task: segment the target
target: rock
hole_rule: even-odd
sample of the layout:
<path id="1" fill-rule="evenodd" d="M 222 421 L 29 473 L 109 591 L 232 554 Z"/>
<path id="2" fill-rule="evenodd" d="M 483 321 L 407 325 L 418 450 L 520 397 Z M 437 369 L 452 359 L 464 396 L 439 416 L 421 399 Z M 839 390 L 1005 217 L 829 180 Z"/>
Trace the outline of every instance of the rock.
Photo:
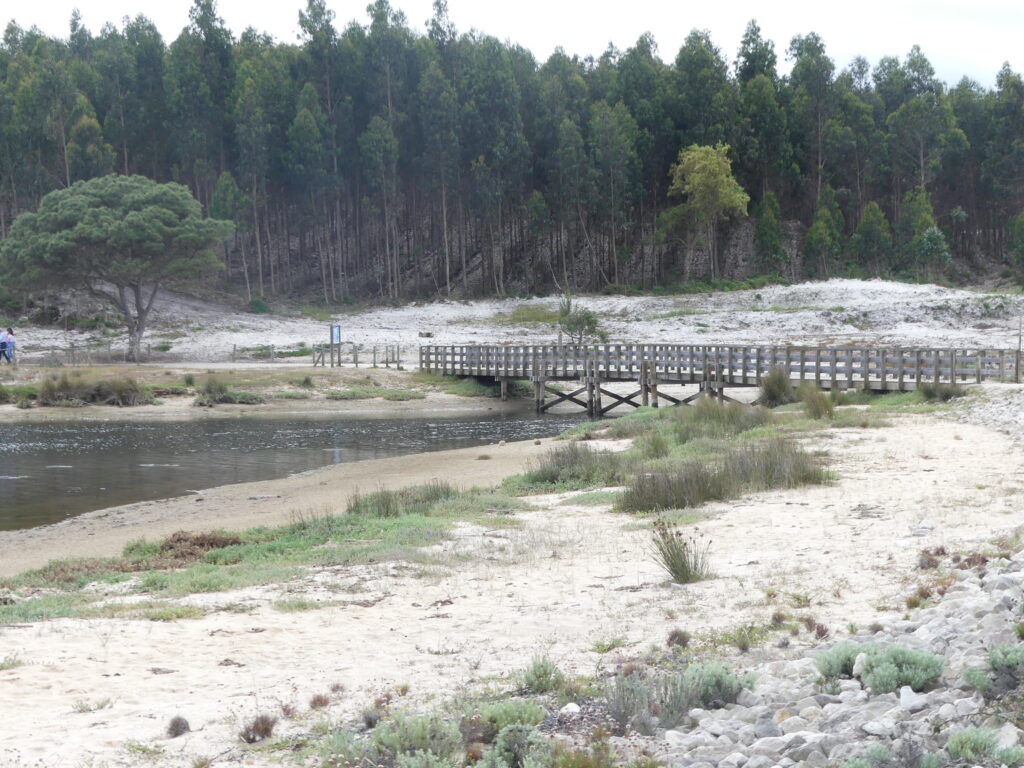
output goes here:
<path id="1" fill-rule="evenodd" d="M 997 732 L 997 736 L 998 740 L 997 745 L 998 750 L 1018 746 L 1022 733 L 1022 731 L 1010 723 L 1005 723 Z"/>
<path id="2" fill-rule="evenodd" d="M 884 717 L 877 720 L 873 720 L 863 723 L 860 727 L 863 732 L 869 735 L 887 738 L 891 736 L 895 728 L 894 720 Z"/>
<path id="3" fill-rule="evenodd" d="M 760 738 L 750 746 L 749 751 L 750 755 L 759 755 L 773 757 L 781 756 L 788 743 L 787 739 L 781 736 Z"/>
<path id="4" fill-rule="evenodd" d="M 782 736 L 783 732 L 772 716 L 769 712 L 764 712 L 757 720 L 754 725 L 754 732 L 758 740 L 770 737 L 777 737 Z"/>
<path id="5" fill-rule="evenodd" d="M 801 717 L 797 716 L 793 716 L 785 719 L 779 725 L 780 728 L 783 734 L 789 734 L 807 730 L 809 724 L 808 721 Z"/>
<path id="6" fill-rule="evenodd" d="M 766 702 L 764 696 L 754 693 L 747 689 L 742 689 L 738 695 L 736 703 L 745 708 L 753 707 L 762 705 Z"/>
<path id="7" fill-rule="evenodd" d="M 581 711 L 581 708 L 578 704 L 570 702 L 563 706 L 559 711 L 559 715 L 563 717 L 575 717 L 579 715 Z"/>
<path id="8" fill-rule="evenodd" d="M 731 722 L 708 717 L 699 722 L 699 727 L 703 730 L 712 735 L 718 737 L 728 733 L 734 730 L 734 726 Z"/>
<path id="9" fill-rule="evenodd" d="M 774 760 L 766 756 L 758 755 L 754 755 L 749 757 L 743 768 L 771 768 L 775 764 Z"/>
<path id="10" fill-rule="evenodd" d="M 866 653 L 861 653 L 856 656 L 852 669 L 852 676 L 858 679 L 862 674 L 868 658 Z"/>
<path id="11" fill-rule="evenodd" d="M 916 693 L 908 686 L 904 686 L 900 689 L 899 698 L 899 703 L 901 707 L 911 712 L 919 712 L 927 706 L 928 702 L 927 696 Z"/>
<path id="12" fill-rule="evenodd" d="M 748 762 L 748 758 L 743 752 L 735 752 L 728 755 L 719 762 L 719 768 L 741 768 Z"/>

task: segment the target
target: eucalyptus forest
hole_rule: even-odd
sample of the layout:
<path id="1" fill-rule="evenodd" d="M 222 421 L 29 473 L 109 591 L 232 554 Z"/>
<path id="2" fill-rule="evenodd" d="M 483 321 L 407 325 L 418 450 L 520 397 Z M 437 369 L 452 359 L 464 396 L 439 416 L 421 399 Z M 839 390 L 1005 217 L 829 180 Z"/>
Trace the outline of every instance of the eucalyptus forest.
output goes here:
<path id="1" fill-rule="evenodd" d="M 455 29 L 443 0 L 435 0 L 433 18 L 416 25 L 385 0 L 373 1 L 364 20 L 340 25 L 323 0 L 311 0 L 298 12 L 301 37 L 291 44 L 250 28 L 236 38 L 218 17 L 214 0 L 195 0 L 186 27 L 169 42 L 144 15 L 91 32 L 74 12 L 66 39 L 8 24 L 0 48 L 0 237 L 49 192 L 113 172 L 185 184 L 209 216 L 234 222 L 233 235 L 223 243 L 226 284 L 249 298 L 303 296 L 325 302 L 516 294 L 554 290 L 647 290 L 689 282 L 766 276 L 787 280 L 846 275 L 953 280 L 986 268 L 1016 269 L 1024 257 L 1024 80 L 1006 65 L 988 88 L 966 77 L 952 87 L 938 80 L 926 55 L 915 46 L 904 56 L 836 63 L 813 31 L 776 46 L 750 20 L 736 54 L 721 50 L 704 30 L 691 32 L 678 52 L 660 52 L 651 33 L 623 52 L 611 47 L 595 57 L 568 56 L 559 50 L 541 63 L 525 48 L 480 32 Z"/>

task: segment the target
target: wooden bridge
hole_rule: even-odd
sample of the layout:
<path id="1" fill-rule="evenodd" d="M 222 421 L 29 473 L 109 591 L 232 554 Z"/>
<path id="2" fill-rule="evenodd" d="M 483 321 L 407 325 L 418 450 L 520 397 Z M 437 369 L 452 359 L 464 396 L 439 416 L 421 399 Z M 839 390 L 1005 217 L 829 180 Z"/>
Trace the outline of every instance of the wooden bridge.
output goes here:
<path id="1" fill-rule="evenodd" d="M 619 405 L 658 407 L 660 399 L 675 405 L 708 395 L 726 399 L 725 387 L 757 387 L 765 375 L 776 368 L 786 372 L 793 383 L 809 382 L 822 389 L 886 391 L 911 391 L 926 383 L 978 383 L 989 380 L 1021 382 L 1021 351 L 1000 349 L 746 346 L 663 344 L 562 344 L 558 345 L 498 345 L 420 346 L 419 369 L 445 375 L 491 377 L 501 382 L 502 399 L 507 398 L 509 380 L 532 381 L 538 412 L 566 401 L 580 405 L 592 415 L 603 415 Z M 660 390 L 660 386 L 699 384 L 698 393 L 678 399 Z M 606 382 L 637 382 L 638 390 L 624 396 L 601 386 Z M 566 393 L 547 382 L 576 381 L 580 386 Z"/>

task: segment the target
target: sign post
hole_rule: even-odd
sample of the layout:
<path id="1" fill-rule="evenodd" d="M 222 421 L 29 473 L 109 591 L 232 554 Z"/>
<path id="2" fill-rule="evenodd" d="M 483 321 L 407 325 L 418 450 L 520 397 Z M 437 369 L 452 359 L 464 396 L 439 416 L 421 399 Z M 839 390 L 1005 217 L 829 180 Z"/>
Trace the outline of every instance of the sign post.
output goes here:
<path id="1" fill-rule="evenodd" d="M 337 356 L 337 366 L 341 367 L 341 328 L 339 324 L 332 324 L 330 328 L 330 366 L 335 368 L 335 356 Z"/>

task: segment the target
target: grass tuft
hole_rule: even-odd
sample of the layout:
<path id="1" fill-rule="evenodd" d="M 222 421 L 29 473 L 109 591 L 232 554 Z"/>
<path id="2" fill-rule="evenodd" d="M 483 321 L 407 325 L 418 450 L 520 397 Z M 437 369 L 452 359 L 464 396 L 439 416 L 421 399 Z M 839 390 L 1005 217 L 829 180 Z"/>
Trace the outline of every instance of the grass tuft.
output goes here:
<path id="1" fill-rule="evenodd" d="M 711 542 L 700 540 L 695 536 L 686 536 L 663 520 L 659 520 L 654 523 L 652 538 L 652 548 L 654 557 L 676 583 L 685 584 L 705 579 L 710 576 L 710 570 L 708 554 Z"/>

